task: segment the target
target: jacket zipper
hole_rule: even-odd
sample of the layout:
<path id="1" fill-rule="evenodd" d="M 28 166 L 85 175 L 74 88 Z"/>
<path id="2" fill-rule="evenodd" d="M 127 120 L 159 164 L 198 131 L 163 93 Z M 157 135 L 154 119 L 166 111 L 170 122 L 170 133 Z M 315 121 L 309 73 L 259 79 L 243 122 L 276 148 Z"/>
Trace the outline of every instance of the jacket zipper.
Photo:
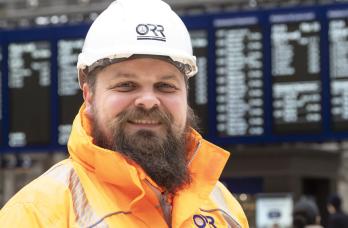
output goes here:
<path id="1" fill-rule="evenodd" d="M 173 197 L 167 193 L 169 192 L 165 191 L 162 193 L 146 179 L 145 180 L 147 183 L 155 193 L 157 196 L 158 194 L 160 204 L 164 218 L 169 228 L 173 227 L 172 226 L 172 204 L 168 202 L 172 202 L 173 201 L 169 198 Z M 196 146 L 195 150 L 189 162 L 188 161 L 188 166 L 190 165 L 197 153 L 201 145 L 201 141 L 199 141 Z"/>

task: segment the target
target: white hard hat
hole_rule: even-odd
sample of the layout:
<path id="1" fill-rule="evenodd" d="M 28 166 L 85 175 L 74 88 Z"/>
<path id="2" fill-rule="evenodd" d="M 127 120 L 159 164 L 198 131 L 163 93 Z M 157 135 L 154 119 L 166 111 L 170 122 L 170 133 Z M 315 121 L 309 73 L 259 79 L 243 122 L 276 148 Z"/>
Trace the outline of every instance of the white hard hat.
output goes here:
<path id="1" fill-rule="evenodd" d="M 193 55 L 189 32 L 183 22 L 167 3 L 160 0 L 117 0 L 110 4 L 108 8 L 100 14 L 91 26 L 87 34 L 82 51 L 78 57 L 77 67 L 79 71 L 79 78 L 80 88 L 83 84 L 85 75 L 81 71 L 92 68 L 99 61 L 107 59 L 111 62 L 130 57 L 134 55 L 149 55 L 169 57 L 172 62 L 189 78 L 197 73 L 196 59 Z"/>

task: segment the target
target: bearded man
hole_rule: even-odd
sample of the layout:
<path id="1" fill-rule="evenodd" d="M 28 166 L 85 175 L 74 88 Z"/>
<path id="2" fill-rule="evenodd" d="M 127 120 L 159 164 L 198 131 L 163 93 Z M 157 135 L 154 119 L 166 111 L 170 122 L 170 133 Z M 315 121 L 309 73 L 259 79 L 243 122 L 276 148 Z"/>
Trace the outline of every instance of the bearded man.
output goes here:
<path id="1" fill-rule="evenodd" d="M 68 144 L 70 157 L 54 166 L 15 195 L 0 212 L 0 224 L 4 227 L 149 227 L 157 228 L 166 227 L 180 228 L 195 227 L 248 227 L 247 220 L 241 207 L 232 195 L 218 180 L 229 155 L 229 153 L 205 140 L 194 130 L 196 119 L 187 102 L 188 90 L 188 79 L 197 73 L 196 59 L 192 54 L 191 42 L 187 29 L 181 20 L 168 5 L 160 0 L 116 0 L 93 23 L 86 37 L 83 49 L 77 62 L 79 83 L 83 93 L 84 103 L 74 121 Z"/>

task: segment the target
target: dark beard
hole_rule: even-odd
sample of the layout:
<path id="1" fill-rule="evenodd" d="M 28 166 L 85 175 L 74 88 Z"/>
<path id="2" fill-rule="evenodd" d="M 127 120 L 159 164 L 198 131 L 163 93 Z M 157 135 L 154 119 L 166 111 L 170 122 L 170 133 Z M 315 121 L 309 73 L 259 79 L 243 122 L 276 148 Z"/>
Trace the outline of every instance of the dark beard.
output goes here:
<path id="1" fill-rule="evenodd" d="M 189 108 L 187 125 L 183 133 L 175 133 L 172 128 L 173 118 L 168 112 L 163 112 L 156 108 L 149 110 L 145 110 L 141 108 L 134 108 L 122 112 L 109 125 L 113 135 L 112 139 L 107 139 L 105 135 L 100 131 L 99 124 L 94 120 L 93 136 L 97 145 L 111 150 L 120 152 L 141 166 L 144 170 L 157 184 L 168 192 L 173 194 L 186 185 L 190 183 L 191 179 L 188 167 L 188 161 L 186 149 L 188 133 L 191 125 L 195 119 L 192 109 Z M 159 120 L 165 126 L 166 132 L 165 136 L 158 136 L 153 132 L 149 130 L 140 130 L 133 134 L 126 134 L 125 129 L 128 120 L 139 119 L 146 116 L 150 119 Z"/>

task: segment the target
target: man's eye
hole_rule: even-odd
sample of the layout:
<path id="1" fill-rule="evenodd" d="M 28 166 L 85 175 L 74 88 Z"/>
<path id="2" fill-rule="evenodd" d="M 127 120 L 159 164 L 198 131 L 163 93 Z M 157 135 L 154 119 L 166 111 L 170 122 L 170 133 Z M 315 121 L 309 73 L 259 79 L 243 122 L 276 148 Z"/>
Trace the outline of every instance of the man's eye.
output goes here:
<path id="1" fill-rule="evenodd" d="M 114 89 L 121 92 L 126 92 L 131 91 L 136 88 L 136 85 L 134 83 L 130 82 L 121 82 L 123 83 L 119 83 L 114 86 Z"/>
<path id="2" fill-rule="evenodd" d="M 176 86 L 168 83 L 158 83 L 157 85 L 157 89 L 161 91 L 162 92 L 170 93 L 171 92 L 175 92 L 177 90 Z"/>

